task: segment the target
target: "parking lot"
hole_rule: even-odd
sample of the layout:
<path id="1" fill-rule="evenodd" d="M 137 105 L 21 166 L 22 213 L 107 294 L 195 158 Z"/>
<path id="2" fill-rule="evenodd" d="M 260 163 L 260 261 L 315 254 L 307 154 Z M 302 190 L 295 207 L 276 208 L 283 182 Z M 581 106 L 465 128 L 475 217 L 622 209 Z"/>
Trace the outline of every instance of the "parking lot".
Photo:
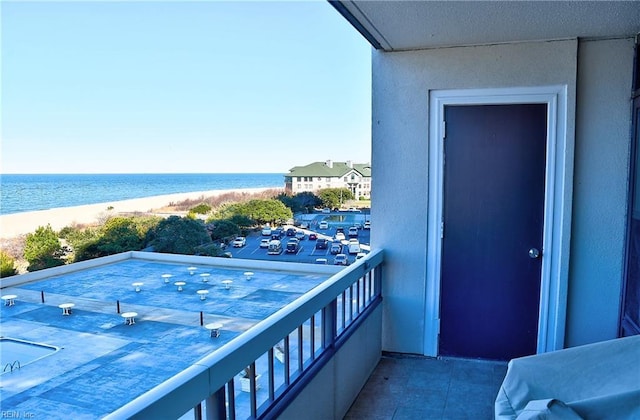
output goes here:
<path id="1" fill-rule="evenodd" d="M 362 228 L 369 219 L 369 214 L 360 212 L 333 212 L 327 213 L 300 214 L 294 217 L 295 225 L 286 225 L 282 226 L 285 233 L 288 228 L 293 228 L 304 233 L 306 237 L 299 242 L 300 246 L 296 253 L 286 253 L 286 245 L 291 236 L 283 236 L 281 240 L 283 249 L 282 253 L 275 255 L 268 254 L 267 248 L 260 248 L 261 239 L 270 239 L 270 236 L 263 236 L 260 230 L 253 232 L 246 237 L 246 242 L 244 246 L 235 248 L 230 243 L 226 250 L 231 253 L 233 258 L 241 258 L 261 260 L 270 260 L 291 262 L 314 263 L 320 258 L 325 258 L 328 264 L 333 264 L 335 255 L 330 253 L 330 249 L 338 228 L 343 228 L 347 240 L 349 239 L 348 229 L 353 226 L 360 226 L 357 238 L 361 248 L 361 252 L 368 253 L 370 243 L 370 230 Z M 316 249 L 316 240 L 309 240 L 309 233 L 316 233 L 318 238 L 326 238 L 329 242 L 326 249 Z M 356 254 L 348 254 L 346 246 L 342 253 L 346 254 L 349 265 L 356 260 Z M 321 229 L 321 222 L 327 222 L 327 229 Z"/>

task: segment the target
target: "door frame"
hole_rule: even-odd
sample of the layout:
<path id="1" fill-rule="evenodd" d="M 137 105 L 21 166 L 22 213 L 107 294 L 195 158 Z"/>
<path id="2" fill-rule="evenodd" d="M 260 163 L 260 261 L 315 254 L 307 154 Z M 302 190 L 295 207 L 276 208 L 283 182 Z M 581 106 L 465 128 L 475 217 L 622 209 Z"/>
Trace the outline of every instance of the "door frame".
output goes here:
<path id="1" fill-rule="evenodd" d="M 547 147 L 545 171 L 545 193 L 540 301 L 538 323 L 537 354 L 563 348 L 566 314 L 573 173 L 573 144 L 567 145 L 567 85 L 494 89 L 433 90 L 429 92 L 428 201 L 426 296 L 424 346 L 426 356 L 439 356 L 441 259 L 442 251 L 443 187 L 443 141 L 446 128 L 444 122 L 444 107 L 450 105 L 480 105 L 542 103 L 547 105 Z"/>

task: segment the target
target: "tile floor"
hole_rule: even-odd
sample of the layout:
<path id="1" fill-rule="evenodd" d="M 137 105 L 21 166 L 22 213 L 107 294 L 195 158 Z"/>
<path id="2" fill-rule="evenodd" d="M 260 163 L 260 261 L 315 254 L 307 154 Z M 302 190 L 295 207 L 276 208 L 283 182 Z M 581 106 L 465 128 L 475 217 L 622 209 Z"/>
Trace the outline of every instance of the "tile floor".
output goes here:
<path id="1" fill-rule="evenodd" d="M 507 369 L 507 363 L 461 359 L 441 359 L 385 353 L 363 389 L 345 417 L 345 420 L 408 419 L 493 419 L 493 404 Z"/>

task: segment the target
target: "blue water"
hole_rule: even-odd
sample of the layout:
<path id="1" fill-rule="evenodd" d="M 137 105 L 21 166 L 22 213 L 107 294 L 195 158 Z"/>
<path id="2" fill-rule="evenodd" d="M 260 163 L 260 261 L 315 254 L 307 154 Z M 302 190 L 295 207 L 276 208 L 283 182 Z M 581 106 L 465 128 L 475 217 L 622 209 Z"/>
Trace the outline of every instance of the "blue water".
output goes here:
<path id="1" fill-rule="evenodd" d="M 280 188 L 284 186 L 284 174 L 245 174 L 4 174 L 0 175 L 0 214 L 8 214 L 62 207 L 68 207 L 168 194 L 215 190 L 254 188 Z"/>

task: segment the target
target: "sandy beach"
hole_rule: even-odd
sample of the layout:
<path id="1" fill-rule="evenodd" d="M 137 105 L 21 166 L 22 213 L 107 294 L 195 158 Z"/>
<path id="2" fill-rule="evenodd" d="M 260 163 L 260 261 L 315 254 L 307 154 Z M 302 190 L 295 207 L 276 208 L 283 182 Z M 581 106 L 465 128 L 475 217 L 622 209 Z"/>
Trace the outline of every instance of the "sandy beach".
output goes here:
<path id="1" fill-rule="evenodd" d="M 111 215 L 116 215 L 121 213 L 148 212 L 165 207 L 169 204 L 191 199 L 197 199 L 201 197 L 211 197 L 231 192 L 244 193 L 257 193 L 274 188 L 253 188 L 249 189 L 217 190 L 170 194 L 118 201 L 71 207 L 55 208 L 46 210 L 27 212 L 5 215 L 0 215 L 0 238 L 6 239 L 33 232 L 40 226 L 50 225 L 55 230 L 59 230 L 66 226 L 77 224 L 87 224 L 94 223 Z"/>

